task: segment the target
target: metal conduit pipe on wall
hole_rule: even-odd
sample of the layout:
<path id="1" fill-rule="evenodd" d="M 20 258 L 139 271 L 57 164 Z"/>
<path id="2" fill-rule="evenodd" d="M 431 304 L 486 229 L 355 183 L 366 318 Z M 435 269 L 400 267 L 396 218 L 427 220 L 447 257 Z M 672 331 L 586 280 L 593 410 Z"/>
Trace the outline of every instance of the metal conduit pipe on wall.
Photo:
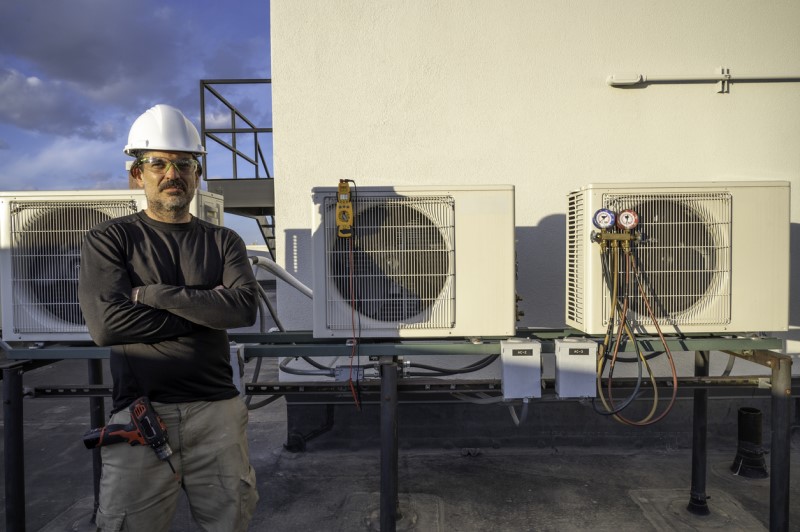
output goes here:
<path id="1" fill-rule="evenodd" d="M 769 83 L 780 82 L 800 82 L 800 74 L 773 74 L 742 76 L 734 76 L 730 74 L 730 69 L 720 66 L 715 74 L 706 76 L 664 76 L 633 73 L 626 73 L 612 74 L 607 77 L 606 82 L 611 87 L 626 87 L 651 84 L 690 83 L 719 83 L 718 92 L 727 92 L 729 82 L 744 82 L 748 83 L 759 82 Z"/>

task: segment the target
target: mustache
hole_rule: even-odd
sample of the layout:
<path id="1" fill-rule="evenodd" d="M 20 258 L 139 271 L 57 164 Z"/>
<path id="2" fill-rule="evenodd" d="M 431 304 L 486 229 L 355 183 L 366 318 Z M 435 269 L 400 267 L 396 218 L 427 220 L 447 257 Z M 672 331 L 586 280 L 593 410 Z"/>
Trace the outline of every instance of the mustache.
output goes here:
<path id="1" fill-rule="evenodd" d="M 178 188 L 186 192 L 186 184 L 181 180 L 177 179 L 173 179 L 168 181 L 161 183 L 159 187 L 159 191 L 162 191 L 168 188 Z"/>

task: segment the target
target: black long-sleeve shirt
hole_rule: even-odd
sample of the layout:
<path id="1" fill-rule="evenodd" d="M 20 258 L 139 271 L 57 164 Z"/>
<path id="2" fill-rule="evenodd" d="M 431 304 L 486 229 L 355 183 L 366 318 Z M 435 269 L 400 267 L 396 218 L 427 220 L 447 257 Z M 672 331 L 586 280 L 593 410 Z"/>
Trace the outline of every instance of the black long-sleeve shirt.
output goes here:
<path id="1" fill-rule="evenodd" d="M 123 409 L 137 397 L 147 395 L 152 401 L 168 403 L 226 399 L 237 395 L 229 361 L 230 348 L 226 329 L 251 325 L 255 322 L 257 310 L 257 285 L 243 241 L 234 231 L 193 218 L 189 223 L 177 224 L 157 222 L 141 212 L 105 222 L 89 231 L 82 246 L 80 267 L 79 302 L 90 333 L 97 345 L 112 346 L 110 367 L 114 383 L 113 411 Z M 140 287 L 136 303 L 130 298 L 133 287 Z"/>

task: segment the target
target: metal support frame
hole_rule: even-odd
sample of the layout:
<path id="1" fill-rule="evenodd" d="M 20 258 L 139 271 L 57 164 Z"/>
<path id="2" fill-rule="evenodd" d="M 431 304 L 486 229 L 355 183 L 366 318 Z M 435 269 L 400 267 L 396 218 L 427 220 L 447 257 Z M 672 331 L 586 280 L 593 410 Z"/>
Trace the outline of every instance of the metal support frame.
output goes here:
<path id="1" fill-rule="evenodd" d="M 398 486 L 398 436 L 397 415 L 398 393 L 397 389 L 398 371 L 397 361 L 395 357 L 382 357 L 380 362 L 381 374 L 381 404 L 380 427 L 381 440 L 380 523 L 380 532 L 394 532 L 396 528 L 396 523 L 400 515 L 399 511 Z"/>
<path id="2" fill-rule="evenodd" d="M 707 504 L 706 486 L 707 472 L 707 416 L 708 394 L 706 389 L 699 388 L 694 390 L 693 411 L 692 469 L 691 478 L 690 499 L 687 510 L 697 515 L 709 515 L 710 511 Z M 709 370 L 709 351 L 696 351 L 695 356 L 695 377 L 707 377 Z"/>
<path id="3" fill-rule="evenodd" d="M 706 502 L 706 441 L 708 388 L 731 386 L 763 387 L 766 379 L 747 377 L 721 380 L 708 376 L 708 357 L 711 350 L 721 351 L 772 368 L 770 378 L 772 419 L 771 432 L 770 531 L 789 530 L 790 451 L 792 391 L 791 360 L 789 356 L 767 350 L 782 348 L 780 340 L 773 338 L 669 338 L 670 349 L 695 352 L 695 377 L 682 379 L 694 390 L 691 506 L 702 509 Z M 38 349 L 4 349 L 9 361 L 0 367 L 3 371 L 6 530 L 25 530 L 25 514 L 22 381 L 24 371 L 64 358 L 89 359 L 89 385 L 56 390 L 55 394 L 41 393 L 33 396 L 68 395 L 90 397 L 92 426 L 103 424 L 102 397 L 108 395 L 109 389 L 103 386 L 99 370 L 102 359 L 108 357 L 108 349 L 83 347 Z M 381 532 L 393 532 L 400 516 L 398 501 L 398 436 L 397 423 L 398 389 L 407 385 L 399 383 L 398 356 L 437 354 L 499 354 L 499 342 L 490 339 L 478 344 L 456 339 L 444 341 L 364 342 L 360 348 L 364 355 L 377 355 L 380 362 L 381 503 Z M 263 356 L 273 357 L 292 356 L 296 347 L 307 356 L 335 356 L 338 351 L 351 349 L 345 345 L 312 338 L 310 333 L 231 335 L 232 339 L 247 344 L 246 357 Z M 318 393 L 327 387 L 330 393 L 339 393 L 340 383 L 313 383 L 282 385 L 254 383 L 247 386 L 247 393 L 254 395 L 301 393 Z M 553 352 L 553 339 L 569 336 L 569 331 L 552 332 L 536 331 L 545 352 Z M 654 338 L 638 339 L 642 351 L 658 350 Z M 421 383 L 412 393 L 436 393 L 430 383 Z M 488 386 L 484 383 L 463 383 L 465 387 Z M 625 345 L 622 351 L 635 351 L 634 345 Z M 534 336 L 531 332 L 523 332 L 522 336 Z M 454 382 L 448 386 L 461 386 Z"/>
<path id="4" fill-rule="evenodd" d="M 762 349 L 751 349 L 741 351 L 725 350 L 726 353 L 771 368 L 771 435 L 770 458 L 770 506 L 769 510 L 771 531 L 789 531 L 790 452 L 791 440 L 792 378 L 791 371 L 792 360 L 790 356 Z"/>
<path id="5" fill-rule="evenodd" d="M 771 434 L 770 483 L 770 530 L 789 530 L 789 507 L 791 424 L 791 360 L 787 355 L 773 357 L 772 374 Z"/>
<path id="6" fill-rule="evenodd" d="M 99 492 L 102 467 L 101 448 L 94 448 L 92 452 L 93 476 L 94 498 L 94 508 L 91 521 L 94 524 L 99 504 Z M 94 396 L 89 398 L 90 408 L 90 424 L 91 428 L 102 427 L 105 423 L 105 417 L 104 398 Z M 103 383 L 102 360 L 93 359 L 88 361 L 88 378 L 91 385 L 100 385 Z"/>
<path id="7" fill-rule="evenodd" d="M 13 531 L 25 531 L 25 498 L 23 409 L 22 405 L 23 395 L 22 379 L 25 364 L 19 362 L 3 366 L 4 449 L 6 530 Z"/>

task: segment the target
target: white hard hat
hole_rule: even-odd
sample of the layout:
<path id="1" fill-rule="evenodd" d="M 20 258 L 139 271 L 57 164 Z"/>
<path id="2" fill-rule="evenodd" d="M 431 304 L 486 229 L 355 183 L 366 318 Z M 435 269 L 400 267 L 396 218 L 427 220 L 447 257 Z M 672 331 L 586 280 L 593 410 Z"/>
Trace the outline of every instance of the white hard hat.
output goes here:
<path id="1" fill-rule="evenodd" d="M 131 127 L 127 144 L 124 149 L 125 154 L 135 156 L 136 152 L 144 150 L 189 152 L 198 156 L 206 153 L 197 130 L 193 124 L 185 117 L 181 111 L 171 106 L 163 104 L 158 104 L 148 110 L 137 118 Z"/>

